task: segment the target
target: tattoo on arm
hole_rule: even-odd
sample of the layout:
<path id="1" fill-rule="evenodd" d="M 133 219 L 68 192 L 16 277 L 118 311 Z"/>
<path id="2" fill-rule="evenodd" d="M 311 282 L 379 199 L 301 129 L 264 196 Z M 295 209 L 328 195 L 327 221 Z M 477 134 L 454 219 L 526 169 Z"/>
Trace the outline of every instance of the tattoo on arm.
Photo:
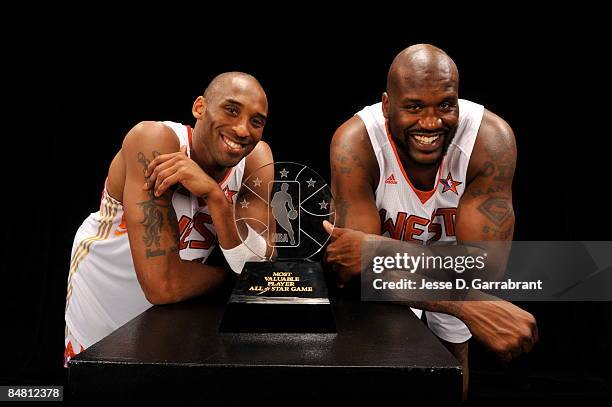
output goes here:
<path id="1" fill-rule="evenodd" d="M 511 185 L 515 170 L 516 160 L 516 148 L 513 142 L 487 143 L 485 147 L 487 159 L 480 169 L 481 184 L 476 188 L 470 189 L 469 196 L 473 198 L 483 197 L 484 199 L 477 208 L 479 212 L 483 214 L 489 222 L 485 222 L 481 230 L 484 240 L 508 240 L 512 238 L 514 228 L 514 224 L 511 220 L 513 216 Z M 505 139 L 508 135 L 501 135 L 499 140 Z"/>
<path id="2" fill-rule="evenodd" d="M 478 210 L 497 226 L 500 227 L 511 217 L 513 211 L 511 206 L 506 198 L 492 197 L 488 197 L 478 208 Z"/>
<path id="3" fill-rule="evenodd" d="M 166 255 L 166 250 L 161 247 L 161 232 L 164 226 L 165 219 L 167 219 L 169 226 L 173 228 L 174 236 L 178 236 L 176 216 L 167 197 L 155 197 L 154 192 L 149 189 L 148 194 L 149 199 L 138 203 L 143 211 L 143 219 L 140 223 L 146 228 L 142 238 L 146 248 L 145 256 L 148 258 Z M 143 173 L 145 172 L 150 162 L 142 152 L 138 152 L 138 161 L 143 167 Z M 152 151 L 153 159 L 161 154 L 157 151 Z M 177 250 L 174 246 L 169 249 L 171 252 Z M 166 216 L 163 215 L 166 210 Z"/>
<path id="4" fill-rule="evenodd" d="M 149 166 L 150 162 L 142 152 L 138 152 L 138 158 L 139 164 L 140 162 L 143 167 L 143 174 L 145 173 L 148 166 Z M 153 159 L 160 155 L 161 154 L 157 151 L 153 151 L 152 153 Z"/>
<path id="5" fill-rule="evenodd" d="M 345 227 L 346 223 L 347 215 L 348 211 L 351 206 L 350 202 L 340 197 L 334 199 L 334 203 L 336 207 L 336 225 L 340 227 Z"/>
<path id="6" fill-rule="evenodd" d="M 160 247 L 160 235 L 164 222 L 164 217 L 161 209 L 163 208 L 167 209 L 168 206 L 161 204 L 154 199 L 152 199 L 138 203 L 138 205 L 143 209 L 144 217 L 141 223 L 145 228 L 145 233 L 143 237 L 143 240 L 147 248 L 146 253 L 146 258 L 166 255 L 166 251 Z"/>
<path id="7" fill-rule="evenodd" d="M 351 168 L 348 163 L 348 156 L 345 155 L 340 153 L 334 153 L 334 158 L 335 162 L 331 164 L 333 165 L 332 166 L 338 169 L 340 173 L 341 174 L 345 175 L 350 173 L 351 172 Z"/>
<path id="8" fill-rule="evenodd" d="M 345 141 L 332 142 L 331 151 L 331 163 L 332 173 L 339 174 L 343 176 L 350 175 L 355 178 L 354 170 L 365 172 L 367 178 L 374 177 L 369 173 L 369 169 L 364 160 L 354 149 L 350 141 Z M 334 198 L 336 215 L 336 225 L 340 227 L 346 227 L 347 219 L 352 204 L 347 199 L 337 196 Z M 356 179 L 362 180 L 364 176 L 360 176 Z"/>
<path id="9" fill-rule="evenodd" d="M 486 162 L 485 162 L 481 171 L 482 176 L 485 177 L 490 177 L 495 171 L 495 166 L 492 162 L 488 161 Z"/>
<path id="10" fill-rule="evenodd" d="M 482 189 L 474 189 L 469 191 L 470 196 L 474 198 L 476 198 L 483 195 L 489 195 L 497 193 L 502 193 L 506 191 L 507 189 L 507 185 L 502 183 L 500 183 L 487 187 L 487 189 L 486 190 Z"/>
<path id="11" fill-rule="evenodd" d="M 484 240 L 511 240 L 513 233 L 513 227 L 510 225 L 506 227 L 498 228 L 493 227 L 489 225 L 484 225 L 482 231 Z"/>
<path id="12" fill-rule="evenodd" d="M 344 143 L 339 146 L 332 147 L 332 152 L 335 162 L 334 161 L 335 167 L 339 170 L 341 174 L 346 175 L 351 173 L 353 164 L 362 169 L 367 171 L 367 168 L 358 154 L 354 152 L 352 147 L 348 143 Z"/>
<path id="13" fill-rule="evenodd" d="M 490 161 L 485 162 L 481 171 L 481 175 L 486 178 L 487 178 L 495 174 L 492 180 L 499 182 L 511 183 L 514 173 L 515 169 L 513 164 L 507 163 L 500 163 L 496 164 Z"/>
<path id="14" fill-rule="evenodd" d="M 514 232 L 514 223 L 510 221 L 513 217 L 513 210 L 508 198 L 490 197 L 477 208 L 491 223 L 485 223 L 482 228 L 482 239 L 487 240 L 496 240 L 500 241 L 511 240 Z"/>

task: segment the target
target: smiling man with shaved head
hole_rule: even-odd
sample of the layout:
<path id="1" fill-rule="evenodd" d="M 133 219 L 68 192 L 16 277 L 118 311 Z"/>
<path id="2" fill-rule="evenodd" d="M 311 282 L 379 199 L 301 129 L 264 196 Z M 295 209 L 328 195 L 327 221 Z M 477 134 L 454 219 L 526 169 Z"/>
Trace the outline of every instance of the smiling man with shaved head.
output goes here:
<path id="1" fill-rule="evenodd" d="M 266 242 L 247 226 L 240 225 L 245 230 L 237 231 L 232 217 L 232 202 L 244 179 L 253 171 L 273 161 L 271 149 L 261 140 L 268 110 L 267 97 L 261 85 L 253 76 L 239 72 L 228 72 L 217 76 L 193 103 L 192 114 L 196 121 L 194 127 L 173 122 L 141 122 L 128 132 L 120 149 L 110 164 L 99 211 L 90 215 L 79 228 L 74 240 L 69 274 L 65 318 L 65 362 L 155 304 L 173 303 L 200 295 L 213 293 L 235 273 L 240 273 L 244 261 L 260 259 L 242 244 L 238 232 L 262 257 L 267 252 Z M 216 245 L 220 247 L 227 263 L 227 267 L 205 264 Z"/>
<path id="2" fill-rule="evenodd" d="M 326 259 L 335 271 L 340 287 L 361 273 L 361 251 L 363 242 L 376 234 L 404 242 L 406 251 L 419 247 L 427 254 L 427 246 L 447 244 L 460 245 L 469 242 L 512 241 L 514 223 L 511 186 L 516 162 L 516 149 L 513 131 L 505 121 L 482 106 L 458 97 L 459 73 L 453 60 L 441 49 L 427 44 L 418 44 L 405 49 L 395 57 L 388 72 L 387 87 L 381 102 L 364 108 L 338 128 L 333 137 L 330 154 L 333 190 L 337 213 L 335 230 L 325 223 L 333 241 L 327 248 Z M 537 327 L 531 314 L 506 301 L 412 301 L 407 297 L 405 304 L 411 305 L 415 314 L 420 317 L 424 310 L 428 326 L 464 366 L 464 395 L 468 386 L 468 341 L 472 335 L 505 360 L 509 360 L 531 349 L 537 338 Z M 503 270 L 507 261 L 509 243 L 501 243 L 502 250 L 490 259 L 491 270 Z"/>

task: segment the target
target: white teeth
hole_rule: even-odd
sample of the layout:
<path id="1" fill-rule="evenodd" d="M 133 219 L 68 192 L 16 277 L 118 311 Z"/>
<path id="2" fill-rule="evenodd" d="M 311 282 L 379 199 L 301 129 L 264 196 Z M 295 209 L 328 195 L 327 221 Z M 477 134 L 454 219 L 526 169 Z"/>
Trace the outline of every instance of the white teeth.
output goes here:
<path id="1" fill-rule="evenodd" d="M 226 137 L 224 136 L 223 138 L 224 142 L 234 149 L 238 149 L 242 147 L 241 145 L 230 140 Z"/>
<path id="2" fill-rule="evenodd" d="M 439 136 L 440 137 L 439 135 L 431 137 L 432 136 L 422 136 L 416 135 L 414 136 L 420 143 L 425 144 L 431 144 L 438 140 Z"/>

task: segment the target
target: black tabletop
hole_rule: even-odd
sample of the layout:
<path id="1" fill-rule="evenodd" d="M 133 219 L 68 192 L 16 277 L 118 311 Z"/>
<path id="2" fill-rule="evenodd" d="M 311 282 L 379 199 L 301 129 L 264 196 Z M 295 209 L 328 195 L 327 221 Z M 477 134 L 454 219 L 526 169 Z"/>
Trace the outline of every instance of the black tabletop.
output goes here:
<path id="1" fill-rule="evenodd" d="M 338 330 L 338 334 L 241 334 L 219 333 L 218 328 L 225 305 L 200 299 L 177 304 L 153 307 L 86 350 L 72 360 L 69 367 L 70 389 L 73 398 L 84 400 L 101 399 L 117 400 L 148 399 L 186 400 L 201 397 L 229 397 L 233 400 L 257 401 L 261 400 L 282 402 L 331 399 L 358 400 L 368 397 L 384 400 L 434 400 L 458 403 L 461 397 L 462 370 L 460 365 L 427 328 L 406 306 L 377 303 L 368 303 L 344 299 L 332 299 L 332 307 Z"/>

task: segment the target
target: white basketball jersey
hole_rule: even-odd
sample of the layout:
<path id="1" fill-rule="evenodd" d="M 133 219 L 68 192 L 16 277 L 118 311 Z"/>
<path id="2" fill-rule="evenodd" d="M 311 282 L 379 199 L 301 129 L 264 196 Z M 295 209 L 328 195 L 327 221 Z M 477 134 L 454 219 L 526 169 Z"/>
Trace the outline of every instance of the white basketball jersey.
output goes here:
<path id="1" fill-rule="evenodd" d="M 65 318 L 67 327 L 80 344 L 87 348 L 153 305 L 146 299 L 137 279 L 131 254 L 122 204 L 110 196 L 104 188 L 99 212 L 90 214 L 77 231 L 73 244 L 68 282 Z M 192 195 L 180 185 L 175 191 L 172 198 L 172 204 L 177 216 L 180 236 L 179 249 L 180 258 L 184 260 L 196 260 L 204 263 L 217 244 L 217 237 L 209 210 L 204 201 Z M 219 184 L 231 202 L 241 184 L 244 170 L 245 158 L 236 165 Z M 181 146 L 186 145 L 189 157 L 191 142 L 191 127 L 172 122 L 162 122 L 177 134 Z"/>
<path id="2" fill-rule="evenodd" d="M 455 217 L 459 202 L 465 190 L 467 169 L 478 131 L 483 117 L 484 107 L 469 101 L 459 99 L 459 120 L 456 133 L 445 154 L 437 174 L 433 189 L 429 191 L 418 191 L 411 183 L 400 161 L 396 147 L 389 133 L 382 109 L 382 102 L 366 107 L 357 113 L 365 125 L 378 163 L 380 175 L 375 194 L 377 207 L 381 218 L 382 235 L 395 239 L 414 242 L 420 244 L 456 244 Z M 428 313 L 428 321 L 437 319 L 436 313 Z M 439 335 L 444 339 L 455 343 L 457 338 L 447 339 Z M 421 310 L 414 310 L 420 318 Z"/>

